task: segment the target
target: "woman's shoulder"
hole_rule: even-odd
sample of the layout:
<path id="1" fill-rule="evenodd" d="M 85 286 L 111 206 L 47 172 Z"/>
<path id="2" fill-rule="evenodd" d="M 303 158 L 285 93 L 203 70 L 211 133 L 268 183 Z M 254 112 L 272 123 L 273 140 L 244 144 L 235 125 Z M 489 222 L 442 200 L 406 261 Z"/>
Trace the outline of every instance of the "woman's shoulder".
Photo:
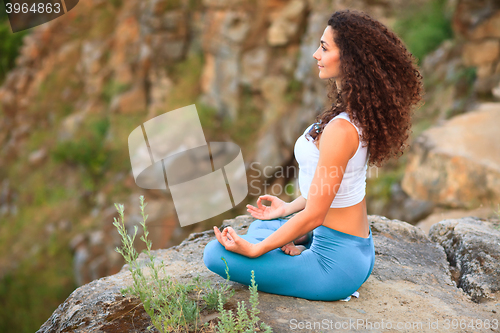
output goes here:
<path id="1" fill-rule="evenodd" d="M 349 121 L 343 118 L 337 118 L 333 121 L 329 122 L 322 133 L 325 136 L 321 139 L 325 139 L 329 142 L 343 142 L 339 145 L 340 149 L 345 149 L 350 152 L 350 156 L 352 157 L 358 148 L 359 140 L 357 128 Z"/>
<path id="2" fill-rule="evenodd" d="M 349 115 L 346 111 L 344 111 L 339 114 L 331 119 L 327 125 L 328 127 L 332 121 L 339 119 L 343 119 L 348 121 L 347 122 L 337 121 L 335 122 L 338 123 L 344 123 L 344 126 L 349 127 L 354 127 L 359 136 L 360 132 L 360 129 L 356 125 L 351 119 Z M 348 125 L 347 123 L 348 122 L 352 125 Z"/>

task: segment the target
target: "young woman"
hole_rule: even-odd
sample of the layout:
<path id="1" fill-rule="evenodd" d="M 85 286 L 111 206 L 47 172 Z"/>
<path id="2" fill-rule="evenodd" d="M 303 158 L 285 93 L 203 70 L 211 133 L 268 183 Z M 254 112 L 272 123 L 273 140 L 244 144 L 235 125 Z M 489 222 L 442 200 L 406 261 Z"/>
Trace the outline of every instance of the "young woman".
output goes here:
<path id="1" fill-rule="evenodd" d="M 251 223 L 246 235 L 239 236 L 230 226 L 222 231 L 214 227 L 216 239 L 208 243 L 204 252 L 204 264 L 214 272 L 226 278 L 224 258 L 227 263 L 231 280 L 249 285 L 253 269 L 258 289 L 265 292 L 314 300 L 332 301 L 346 298 L 356 291 L 367 279 L 372 272 L 375 256 L 371 231 L 368 224 L 365 196 L 367 164 L 380 166 L 384 160 L 403 153 L 411 124 L 412 107 L 421 100 L 422 90 L 421 76 L 414 59 L 397 36 L 382 24 L 363 13 L 344 10 L 334 13 L 330 18 L 313 56 L 319 66 L 319 77 L 333 83 L 329 98 L 336 96 L 336 103 L 316 118 L 317 122 L 308 127 L 296 142 L 294 152 L 299 165 L 299 185 L 301 196 L 289 204 L 274 196 L 264 195 L 258 198 L 256 207 L 247 204 L 247 211 L 257 219 Z M 262 206 L 261 199 L 272 201 L 270 206 Z M 287 221 L 282 217 L 301 211 Z"/>

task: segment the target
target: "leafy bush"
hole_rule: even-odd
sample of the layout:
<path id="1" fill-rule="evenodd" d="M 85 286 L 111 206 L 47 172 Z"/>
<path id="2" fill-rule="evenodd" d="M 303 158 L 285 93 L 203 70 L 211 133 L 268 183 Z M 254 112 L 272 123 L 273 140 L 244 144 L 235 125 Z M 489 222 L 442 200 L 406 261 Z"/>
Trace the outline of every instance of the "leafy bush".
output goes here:
<path id="1" fill-rule="evenodd" d="M 453 32 L 451 26 L 451 19 L 449 14 L 445 10 L 446 0 L 431 0 L 423 5 L 418 5 L 409 6 L 396 22 L 394 27 L 395 32 L 401 37 L 415 57 L 421 62 L 425 55 L 433 51 L 445 40 L 453 37 Z"/>

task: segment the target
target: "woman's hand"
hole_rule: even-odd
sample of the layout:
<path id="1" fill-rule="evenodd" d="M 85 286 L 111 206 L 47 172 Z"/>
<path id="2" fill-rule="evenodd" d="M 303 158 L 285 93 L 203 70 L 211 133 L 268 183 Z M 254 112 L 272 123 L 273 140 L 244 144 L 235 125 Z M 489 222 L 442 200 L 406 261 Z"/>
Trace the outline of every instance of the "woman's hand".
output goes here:
<path id="1" fill-rule="evenodd" d="M 233 228 L 227 227 L 221 232 L 218 228 L 214 226 L 214 232 L 216 237 L 220 244 L 224 246 L 226 250 L 233 252 L 252 258 L 258 257 L 259 255 L 256 245 L 251 243 L 237 235 Z"/>
<path id="2" fill-rule="evenodd" d="M 254 217 L 261 220 L 268 220 L 283 217 L 286 211 L 285 207 L 286 207 L 287 203 L 275 196 L 269 195 L 263 195 L 258 197 L 257 204 L 258 207 L 255 207 L 249 204 L 246 206 L 249 213 Z M 261 202 L 261 200 L 266 200 L 271 201 L 271 206 L 264 206 Z"/>

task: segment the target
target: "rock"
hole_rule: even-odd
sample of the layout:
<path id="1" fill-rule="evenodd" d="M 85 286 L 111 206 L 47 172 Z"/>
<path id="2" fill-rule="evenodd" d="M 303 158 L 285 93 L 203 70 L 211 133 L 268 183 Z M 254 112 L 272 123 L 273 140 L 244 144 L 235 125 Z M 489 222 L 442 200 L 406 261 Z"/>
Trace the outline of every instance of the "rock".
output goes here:
<path id="1" fill-rule="evenodd" d="M 400 183 L 394 183 L 391 187 L 391 198 L 386 206 L 387 213 L 385 215 L 389 216 L 393 219 L 404 220 L 411 224 L 414 224 L 431 214 L 435 206 L 433 202 L 422 200 L 414 199 L 408 196 L 402 189 Z"/>
<path id="2" fill-rule="evenodd" d="M 261 89 L 263 97 L 266 102 L 266 107 L 263 113 L 263 126 L 267 126 L 271 124 L 276 123 L 278 118 L 282 117 L 287 108 L 286 107 L 286 103 L 284 99 L 284 95 L 287 89 L 288 81 L 285 76 L 279 75 L 281 76 L 267 76 L 262 79 L 261 85 Z"/>
<path id="3" fill-rule="evenodd" d="M 472 210 L 460 209 L 445 209 L 440 207 L 436 207 L 430 215 L 416 223 L 415 226 L 423 230 L 427 235 L 431 227 L 435 224 L 443 220 L 450 219 L 457 219 L 471 216 L 478 217 L 484 219 L 490 218 L 494 216 L 494 210 L 491 208 L 481 206 L 477 208 Z"/>
<path id="4" fill-rule="evenodd" d="M 222 23 L 220 32 L 221 36 L 225 37 L 234 42 L 238 43 L 243 42 L 247 35 L 250 29 L 251 23 L 250 17 L 248 13 L 242 12 L 237 12 L 229 11 L 224 17 L 224 19 Z"/>
<path id="5" fill-rule="evenodd" d="M 137 85 L 131 89 L 114 97 L 111 102 L 110 109 L 113 112 L 124 114 L 141 113 L 145 112 L 146 108 L 146 94 L 144 89 L 141 85 Z"/>
<path id="6" fill-rule="evenodd" d="M 270 168 L 267 166 L 272 166 L 276 167 L 281 164 L 281 160 L 286 160 L 282 154 L 283 151 L 279 149 L 279 144 L 278 146 L 279 139 L 277 133 L 272 131 L 266 131 L 263 137 L 259 139 L 257 143 L 257 147 L 254 165 L 255 163 L 256 168 L 263 170 L 265 168 Z"/>
<path id="7" fill-rule="evenodd" d="M 270 46 L 281 46 L 285 45 L 296 36 L 296 35 L 305 15 L 305 10 L 307 5 L 304 0 L 290 0 L 272 21 L 267 33 L 267 41 Z"/>
<path id="8" fill-rule="evenodd" d="M 465 218 L 454 220 L 445 220 L 433 225 L 430 229 L 429 235 L 432 240 L 440 244 L 444 248 L 451 266 L 456 268 L 459 274 L 457 285 L 470 295 L 474 301 L 479 302 L 487 298 L 494 299 L 493 295 L 500 290 L 500 230 L 494 228 L 490 222 L 483 221 L 476 217 L 465 217 Z"/>
<path id="9" fill-rule="evenodd" d="M 384 323 L 416 323 L 422 332 L 433 322 L 439 322 L 442 326 L 444 320 L 472 321 L 478 319 L 492 321 L 495 315 L 491 310 L 492 304 L 476 304 L 461 290 L 453 285 L 445 252 L 441 246 L 429 240 L 423 232 L 407 223 L 379 216 L 369 215 L 376 251 L 376 259 L 373 273 L 359 290 L 360 296 L 347 302 L 328 302 L 314 301 L 259 292 L 259 317 L 273 328 L 274 332 L 289 332 L 303 325 L 327 325 L 328 329 L 335 330 L 335 324 L 345 325 L 347 333 L 375 327 Z M 120 295 L 120 289 L 131 285 L 132 280 L 126 264 L 119 273 L 96 280 L 75 290 L 41 327 L 38 333 L 70 331 L 74 332 L 107 331 L 120 332 L 131 331 L 146 332 L 146 328 L 151 323 L 137 299 Z M 199 275 L 202 281 L 222 282 L 223 278 L 211 272 L 204 266 L 202 256 L 205 245 L 214 238 L 213 230 L 192 234 L 178 246 L 153 252 L 157 259 L 165 261 L 165 273 L 182 283 Z M 238 234 L 245 234 L 248 226 L 255 218 L 248 215 L 243 215 L 231 220 L 224 220 L 222 226 L 232 226 Z M 237 301 L 245 300 L 248 305 L 249 290 L 247 286 L 231 282 L 236 292 L 229 304 L 234 306 Z M 139 260 L 147 260 L 142 254 Z"/>
<path id="10" fill-rule="evenodd" d="M 394 280 L 402 280 L 425 285 L 439 285 L 444 287 L 453 285 L 449 271 L 445 253 L 442 247 L 432 242 L 423 231 L 405 222 L 397 220 L 390 220 L 385 217 L 370 215 L 370 224 L 374 241 L 376 256 L 376 262 L 372 275 L 381 281 Z"/>
<path id="11" fill-rule="evenodd" d="M 79 126 L 80 126 L 87 116 L 87 112 L 84 108 L 83 110 L 73 113 L 67 116 L 62 120 L 58 134 L 58 140 L 63 141 L 72 139 Z"/>
<path id="12" fill-rule="evenodd" d="M 260 81 L 264 78 L 266 73 L 267 63 L 269 56 L 267 48 L 261 47 L 250 50 L 242 55 L 242 74 L 240 79 L 242 83 L 250 85 L 254 89 L 256 90 L 260 88 Z"/>
<path id="13" fill-rule="evenodd" d="M 232 121 L 238 120 L 238 113 L 240 106 L 240 92 L 239 83 L 241 74 L 240 69 L 240 61 L 243 41 L 241 37 L 246 35 L 250 26 L 248 23 L 249 17 L 245 15 L 240 17 L 241 23 L 237 23 L 236 19 L 240 16 L 232 12 L 211 11 L 206 14 L 207 18 L 206 25 L 203 31 L 203 49 L 206 59 L 201 77 L 203 95 L 201 101 L 217 110 L 220 117 L 227 117 Z M 231 28 L 232 23 L 236 26 Z"/>
<path id="14" fill-rule="evenodd" d="M 44 160 L 47 156 L 47 149 L 45 148 L 40 148 L 30 153 L 28 157 L 28 162 L 29 160 L 30 165 L 35 166 L 40 165 Z"/>
<path id="15" fill-rule="evenodd" d="M 500 38 L 500 11 L 498 11 L 474 29 L 471 35 L 471 39 L 475 39 L 478 40 L 486 38 Z"/>
<path id="16" fill-rule="evenodd" d="M 479 42 L 470 42 L 465 45 L 463 54 L 465 66 L 478 66 L 486 64 L 491 64 L 496 61 L 500 54 L 500 42 L 497 40 L 487 40 Z"/>
<path id="17" fill-rule="evenodd" d="M 408 195 L 415 199 L 432 201 L 437 204 L 451 207 L 472 209 L 482 204 L 488 205 L 500 201 L 500 141 L 493 139 L 498 136 L 498 125 L 500 121 L 500 103 L 486 103 L 479 106 L 476 110 L 453 117 L 440 126 L 432 127 L 424 132 L 416 139 L 409 156 L 401 186 Z"/>
<path id="18" fill-rule="evenodd" d="M 479 0 L 475 1 L 463 0 L 457 0 L 455 6 L 455 11 L 453 17 L 453 29 L 456 34 L 466 38 L 482 36 L 486 32 L 492 31 L 488 26 L 495 22 L 488 22 L 488 19 L 493 16 L 492 14 L 500 10 L 500 4 L 495 0 Z"/>

